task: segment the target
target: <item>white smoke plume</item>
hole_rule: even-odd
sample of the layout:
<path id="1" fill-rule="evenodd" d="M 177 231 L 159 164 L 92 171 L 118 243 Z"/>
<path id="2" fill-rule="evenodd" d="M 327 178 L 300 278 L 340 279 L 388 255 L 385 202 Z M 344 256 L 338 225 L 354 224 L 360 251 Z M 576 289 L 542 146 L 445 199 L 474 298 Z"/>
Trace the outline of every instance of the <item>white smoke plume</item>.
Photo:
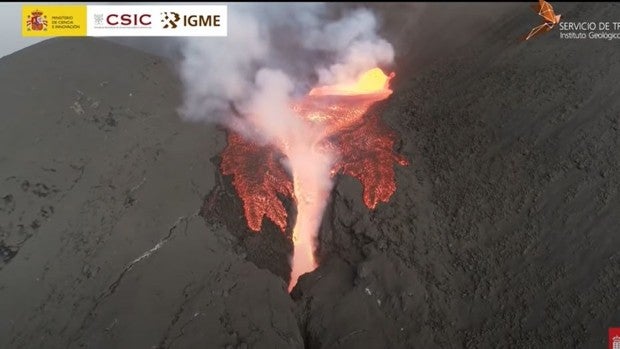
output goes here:
<path id="1" fill-rule="evenodd" d="M 223 38 L 190 38 L 185 41 L 180 69 L 184 90 L 184 100 L 179 112 L 186 120 L 214 122 L 238 133 L 252 141 L 277 147 L 285 157 L 282 164 L 291 175 L 297 208 L 296 222 L 293 231 L 294 252 L 292 262 L 291 286 L 295 284 L 299 275 L 313 270 L 316 266 L 313 256 L 320 222 L 332 187 L 331 170 L 338 155 L 319 149 L 322 133 L 318 125 L 309 123 L 295 114 L 292 108 L 292 100 L 308 93 L 310 88 L 318 84 L 352 83 L 362 72 L 375 67 L 390 64 L 394 58 L 394 51 L 391 45 L 377 35 L 378 23 L 372 12 L 366 8 L 344 11 L 341 16 L 335 16 L 327 4 L 233 4 L 228 6 L 228 36 Z"/>
<path id="2" fill-rule="evenodd" d="M 377 35 L 378 20 L 370 10 L 361 8 L 345 11 L 338 19 L 334 17 L 329 5 L 318 3 L 306 4 L 229 4 L 228 36 L 221 38 L 187 38 L 184 43 L 180 73 L 184 87 L 184 102 L 179 114 L 187 120 L 214 122 L 221 124 L 257 141 L 268 142 L 279 132 L 291 131 L 304 125 L 295 121 L 289 109 L 290 99 L 305 93 L 314 85 L 352 82 L 361 72 L 377 66 L 385 66 L 392 63 L 394 52 L 391 45 Z"/>
<path id="3" fill-rule="evenodd" d="M 292 285 L 296 284 L 298 276 L 315 268 L 313 253 L 323 212 L 332 187 L 331 169 L 338 155 L 318 148 L 323 134 L 316 124 L 310 124 L 295 114 L 291 107 L 293 99 L 308 93 L 310 88 L 318 84 L 352 83 L 363 72 L 372 68 L 391 64 L 394 58 L 394 51 L 391 45 L 377 35 L 378 21 L 369 9 L 350 10 L 337 17 L 327 4 L 233 4 L 228 6 L 228 36 L 223 38 L 188 38 L 184 43 L 180 72 L 184 88 L 184 100 L 180 113 L 185 120 L 215 122 L 255 142 L 275 145 L 284 155 L 283 164 L 292 177 L 297 208 L 297 214 L 293 237 L 295 248 L 292 260 Z"/>

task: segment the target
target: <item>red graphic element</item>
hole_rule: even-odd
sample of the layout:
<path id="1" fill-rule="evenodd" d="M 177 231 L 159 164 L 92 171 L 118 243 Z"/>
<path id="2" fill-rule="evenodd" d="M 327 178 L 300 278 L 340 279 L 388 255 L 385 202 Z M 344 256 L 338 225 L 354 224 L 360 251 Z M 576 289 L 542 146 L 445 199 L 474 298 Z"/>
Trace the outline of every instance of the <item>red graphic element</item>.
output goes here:
<path id="1" fill-rule="evenodd" d="M 46 16 L 44 16 L 42 11 L 38 10 L 31 11 L 31 15 L 28 15 L 27 20 L 27 27 L 29 30 L 38 31 L 46 30 L 47 24 Z"/>
<path id="2" fill-rule="evenodd" d="M 552 6 L 547 2 L 543 0 L 539 0 L 539 3 L 535 5 L 532 5 L 532 9 L 537 12 L 538 15 L 542 17 L 543 24 L 535 27 L 522 39 L 524 40 L 528 40 L 533 37 L 540 34 L 550 31 L 556 25 L 560 22 L 561 15 L 556 15 Z"/>
<path id="3" fill-rule="evenodd" d="M 620 327 L 610 327 L 608 333 L 608 349 L 620 349 Z"/>

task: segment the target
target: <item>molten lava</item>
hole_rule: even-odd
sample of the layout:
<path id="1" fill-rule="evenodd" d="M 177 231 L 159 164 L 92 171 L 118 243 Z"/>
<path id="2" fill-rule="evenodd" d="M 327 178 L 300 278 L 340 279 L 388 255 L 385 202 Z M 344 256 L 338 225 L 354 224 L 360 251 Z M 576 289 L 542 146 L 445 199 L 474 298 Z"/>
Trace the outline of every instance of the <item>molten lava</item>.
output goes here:
<path id="1" fill-rule="evenodd" d="M 291 264 L 292 268 L 289 292 L 296 283 L 299 276 L 315 269 L 317 265 L 314 256 L 318 231 L 331 188 L 331 183 L 325 183 L 322 179 L 340 173 L 358 178 L 363 186 L 363 199 L 366 206 L 373 210 L 379 202 L 387 202 L 396 189 L 394 164 L 407 165 L 407 160 L 394 152 L 394 134 L 380 120 L 376 115 L 365 115 L 372 104 L 385 99 L 392 93 L 388 83 L 394 75 L 386 76 L 378 67 L 363 73 L 355 83 L 323 86 L 312 89 L 307 96 L 294 102 L 291 107 L 295 114 L 313 131 L 304 136 L 286 136 L 271 145 L 262 146 L 247 140 L 232 131 L 228 135 L 228 144 L 222 154 L 222 174 L 233 176 L 233 184 L 243 203 L 245 217 L 249 228 L 257 233 L 261 229 L 263 218 L 268 217 L 284 234 L 287 226 L 287 213 L 279 195 L 294 199 L 297 211 L 293 235 L 294 251 Z M 287 161 L 288 174 L 282 162 Z"/>
<path id="2" fill-rule="evenodd" d="M 340 84 L 323 86 L 312 89 L 309 93 L 310 96 L 319 95 L 334 95 L 338 96 L 347 95 L 361 95 L 381 93 L 391 94 L 392 92 L 389 88 L 389 80 L 394 76 L 394 72 L 387 77 L 382 70 L 378 68 L 374 68 L 362 74 L 355 83 L 349 84 Z"/>
<path id="3" fill-rule="evenodd" d="M 262 221 L 265 216 L 273 222 L 284 232 L 287 224 L 287 212 L 277 194 L 291 197 L 293 192 L 293 186 L 287 174 L 276 158 L 276 154 L 269 146 L 261 146 L 247 141 L 237 133 L 228 132 L 228 145 L 222 153 L 222 159 L 221 170 L 224 175 L 233 175 L 233 183 L 243 203 L 245 217 L 249 228 L 257 232 L 261 230 Z"/>

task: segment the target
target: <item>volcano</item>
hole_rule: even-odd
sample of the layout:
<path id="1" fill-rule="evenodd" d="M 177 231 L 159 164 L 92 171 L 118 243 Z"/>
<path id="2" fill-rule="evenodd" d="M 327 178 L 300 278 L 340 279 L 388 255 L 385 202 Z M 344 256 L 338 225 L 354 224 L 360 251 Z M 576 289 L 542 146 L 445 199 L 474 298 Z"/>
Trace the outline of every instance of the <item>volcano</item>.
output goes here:
<path id="1" fill-rule="evenodd" d="M 356 171 L 338 169 L 319 229 L 316 269 L 300 278 L 292 293 L 287 291 L 292 243 L 276 223 L 280 216 L 263 219 L 259 234 L 249 224 L 232 176 L 221 173 L 223 153 L 235 135 L 209 125 L 182 122 L 178 114 L 182 87 L 170 61 L 98 38 L 53 38 L 0 59 L 0 348 L 486 348 L 486 347 L 599 347 L 606 345 L 608 328 L 620 326 L 620 54 L 613 40 L 560 40 L 558 29 L 524 43 L 517 39 L 530 29 L 533 15 L 528 7 L 491 12 L 489 5 L 425 4 L 417 21 L 407 21 L 417 4 L 374 4 L 388 25 L 384 34 L 394 42 L 397 54 L 391 96 L 369 107 L 362 126 L 380 134 L 369 139 L 385 139 L 383 131 L 391 134 L 390 152 L 396 190 L 364 198 L 367 186 L 348 173 Z M 236 148 L 240 155 L 282 172 L 270 172 L 269 193 L 274 193 L 287 214 L 284 225 L 287 234 L 295 224 L 296 207 L 292 188 L 278 185 L 291 179 L 277 151 Z M 612 3 L 558 3 L 553 5 L 569 21 L 618 21 L 620 6 Z M 333 146 L 364 140 L 354 133 L 339 133 Z M 401 167 L 391 156 L 398 153 L 411 163 Z M 478 19 L 471 25 L 458 21 L 472 12 Z"/>
<path id="2" fill-rule="evenodd" d="M 312 89 L 305 98 L 295 102 L 291 107 L 299 118 L 312 126 L 319 126 L 319 135 L 310 146 L 318 148 L 319 152 L 331 152 L 338 159 L 329 172 L 333 175 L 341 172 L 359 179 L 364 188 L 363 199 L 368 208 L 374 209 L 379 202 L 387 202 L 396 188 L 393 165 L 407 165 L 407 160 L 393 152 L 394 136 L 375 116 L 366 116 L 368 108 L 373 104 L 388 97 L 393 92 L 389 88 L 389 81 L 394 75 L 386 76 L 380 69 L 376 68 L 363 73 L 356 84 L 323 86 Z M 245 140 L 238 134 L 230 131 L 227 145 L 222 154 L 222 174 L 233 176 L 233 184 L 243 203 L 245 216 L 250 229 L 260 232 L 263 216 L 269 219 L 285 233 L 287 213 L 277 194 L 293 198 L 297 205 L 297 213 L 293 235 L 294 250 L 292 260 L 292 271 L 289 290 L 296 284 L 300 275 L 316 269 L 314 254 L 317 232 L 329 194 L 317 188 L 316 177 L 304 175 L 313 172 L 307 168 L 318 166 L 305 156 L 301 172 L 293 164 L 291 180 L 277 159 L 287 156 L 298 134 L 291 134 L 291 138 L 278 139 L 277 145 L 262 146 L 254 142 Z"/>

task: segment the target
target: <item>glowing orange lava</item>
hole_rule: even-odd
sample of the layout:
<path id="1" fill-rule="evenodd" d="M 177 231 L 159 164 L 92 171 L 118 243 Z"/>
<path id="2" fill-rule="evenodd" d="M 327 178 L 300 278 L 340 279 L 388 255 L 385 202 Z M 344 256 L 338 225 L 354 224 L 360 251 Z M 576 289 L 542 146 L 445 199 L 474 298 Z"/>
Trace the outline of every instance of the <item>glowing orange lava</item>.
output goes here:
<path id="1" fill-rule="evenodd" d="M 312 89 L 309 93 L 310 96 L 321 95 L 334 95 L 338 96 L 349 95 L 363 95 L 381 93 L 391 94 L 392 92 L 389 88 L 389 81 L 394 76 L 394 72 L 388 76 L 379 68 L 373 68 L 363 73 L 354 84 L 340 84 L 323 86 Z"/>
<path id="2" fill-rule="evenodd" d="M 366 206 L 373 210 L 379 202 L 387 202 L 396 189 L 394 164 L 407 165 L 407 160 L 394 152 L 394 135 L 375 114 L 364 117 L 371 105 L 390 96 L 389 80 L 395 75 L 386 76 L 378 67 L 361 74 L 356 83 L 323 86 L 312 89 L 307 96 L 294 102 L 291 108 L 313 130 L 318 130 L 304 139 L 294 137 L 279 140 L 278 145 L 260 146 L 232 132 L 228 133 L 228 144 L 222 154 L 222 174 L 233 176 L 233 184 L 242 201 L 248 227 L 255 232 L 260 231 L 264 216 L 271 220 L 284 233 L 287 226 L 287 213 L 278 195 L 294 199 L 298 211 L 293 232 L 294 251 L 291 263 L 292 270 L 289 291 L 293 288 L 300 276 L 315 269 L 317 265 L 314 255 L 316 240 L 322 216 L 331 188 L 328 184 L 321 182 L 321 178 L 333 176 L 339 172 L 359 179 L 363 186 L 363 199 Z M 286 172 L 281 162 L 281 158 L 288 158 L 290 174 Z"/>

